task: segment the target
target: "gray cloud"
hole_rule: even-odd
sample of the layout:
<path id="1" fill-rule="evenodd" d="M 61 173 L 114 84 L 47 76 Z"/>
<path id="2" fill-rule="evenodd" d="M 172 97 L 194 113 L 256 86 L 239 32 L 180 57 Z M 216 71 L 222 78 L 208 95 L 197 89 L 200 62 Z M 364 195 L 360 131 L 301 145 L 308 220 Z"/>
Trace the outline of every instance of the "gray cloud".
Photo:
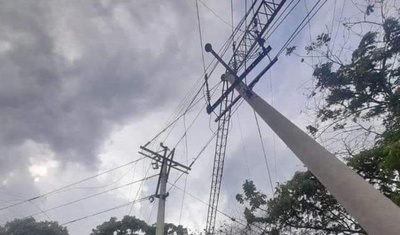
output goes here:
<path id="1" fill-rule="evenodd" d="M 114 152 L 109 150 L 108 155 L 99 157 L 107 147 L 104 143 L 125 140 L 113 147 L 119 150 L 131 143 L 135 145 L 149 141 L 141 135 L 157 126 L 161 126 L 165 120 L 159 120 L 153 116 L 171 112 L 201 72 L 200 54 L 194 1 L 158 1 L 154 0 L 132 1 L 22 1 L 1 1 L 0 16 L 0 122 L 0 178 L 9 181 L 1 187 L 4 191 L 26 198 L 51 190 L 87 176 L 96 171 L 96 163 L 102 162 L 102 170 L 130 161 L 133 147 Z M 220 209 L 231 213 L 240 212 L 233 196 L 240 192 L 243 181 L 248 178 L 253 179 L 262 191 L 269 193 L 268 180 L 252 111 L 245 103 L 239 111 L 246 149 L 249 172 L 245 166 L 244 156 L 236 116 L 233 120 L 221 194 Z M 302 127 L 302 122 L 299 111 L 304 105 L 304 97 L 299 89 L 304 79 L 309 77 L 310 69 L 293 57 L 281 57 L 271 72 L 276 107 Z M 121 191 L 48 213 L 51 219 L 63 222 L 103 210 L 126 202 L 128 193 Z M 197 161 L 188 177 L 187 191 L 204 201 L 208 201 L 214 146 L 214 140 L 202 157 Z M 301 165 L 276 136 L 276 157 L 272 160 L 273 148 L 270 130 L 261 123 L 269 161 L 276 161 L 278 171 L 276 175 L 272 166 L 273 179 L 280 182 L 289 179 L 295 170 L 301 169 Z M 231 32 L 231 28 L 217 18 L 200 4 L 204 42 L 210 42 L 218 49 Z M 204 228 L 207 206 L 186 195 L 182 215 L 182 223 L 193 228 Z M 189 162 L 195 157 L 209 137 L 209 118 L 204 111 L 189 134 Z M 93 227 L 113 216 L 122 217 L 127 211 L 123 209 L 69 225 L 72 234 L 85 234 Z M 61 193 L 35 203 L 43 208 L 50 208 L 74 199 L 86 196 L 94 191 L 75 190 L 68 193 Z M 27 168 L 34 163 L 44 164 L 49 160 L 61 161 L 63 168 L 56 168 L 36 183 Z M 179 223 L 182 198 L 181 191 L 174 189 L 168 199 L 167 222 Z M 4 221 L 39 211 L 32 205 L 24 205 L 2 213 Z M 229 2 L 217 1 L 206 1 L 207 5 L 228 22 L 230 18 Z M 270 42 L 275 53 L 288 36 L 289 29 L 298 25 L 288 23 L 289 27 L 284 26 Z M 155 221 L 155 209 L 150 217 L 151 204 L 146 203 L 132 214 L 139 216 L 151 223 Z M 172 147 L 184 131 L 182 119 L 165 143 Z M 267 75 L 257 85 L 256 89 L 263 97 L 270 96 L 269 79 Z M 119 178 L 121 171 L 95 182 L 89 182 L 87 186 L 101 186 Z M 321 29 L 332 20 L 326 16 L 332 9 L 326 6 L 324 20 L 314 21 Z M 184 143 L 178 146 L 176 159 L 185 164 Z M 128 126 L 136 128 L 136 133 L 129 131 L 114 140 L 112 135 Z M 155 182 L 149 182 L 140 196 L 146 196 L 154 192 Z M 241 3 L 235 6 L 235 23 L 244 14 Z M 299 36 L 301 48 L 308 42 L 309 36 L 308 32 Z M 209 82 L 215 83 L 224 69 L 218 68 Z M 198 110 L 187 115 L 186 124 L 190 123 Z M 288 20 L 293 22 L 305 14 L 296 13 Z M 1 200 L 16 199 L 2 194 Z M 211 60 L 212 56 L 206 53 L 206 62 Z M 181 179 L 178 184 L 182 189 L 185 183 Z M 175 180 L 178 174 L 174 172 L 170 180 Z M 226 218 L 218 214 L 219 221 Z M 151 116 L 157 123 L 148 121 Z M 123 182 L 132 180 L 130 175 Z M 36 219 L 48 219 L 45 215 Z M 215 124 L 211 122 L 211 128 L 215 129 Z M 299 71 L 293 78 L 293 71 Z"/>
<path id="2" fill-rule="evenodd" d="M 28 140 L 49 146 L 62 161 L 76 161 L 92 165 L 101 149 L 102 143 L 116 125 L 120 125 L 133 118 L 143 118 L 149 110 L 162 108 L 165 103 L 173 99 L 175 91 L 180 89 L 179 81 L 188 75 L 188 70 L 181 65 L 194 58 L 182 48 L 186 43 L 185 38 L 179 35 L 188 28 L 184 20 L 190 17 L 187 13 L 188 4 L 156 4 L 152 1 L 126 4 L 114 3 L 102 3 L 95 1 L 79 2 L 79 7 L 73 2 L 57 2 L 45 1 L 37 2 L 15 1 L 4 1 L 0 10 L 1 29 L 0 42 L 0 77 L 1 81 L 0 94 L 0 137 L 2 145 L 0 152 L 8 146 L 18 146 Z M 151 7 L 152 11 L 141 11 Z M 158 29 L 161 24 L 165 29 Z M 164 20 L 160 15 L 167 16 Z"/>

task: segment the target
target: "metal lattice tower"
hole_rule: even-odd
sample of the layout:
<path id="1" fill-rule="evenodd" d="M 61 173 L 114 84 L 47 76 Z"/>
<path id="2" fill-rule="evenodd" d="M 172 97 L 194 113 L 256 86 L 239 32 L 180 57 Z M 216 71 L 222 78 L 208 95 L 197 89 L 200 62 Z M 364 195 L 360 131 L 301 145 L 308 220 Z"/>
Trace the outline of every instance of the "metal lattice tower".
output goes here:
<path id="1" fill-rule="evenodd" d="M 206 234 L 214 234 L 215 225 L 216 219 L 216 214 L 218 206 L 219 197 L 221 184 L 222 180 L 224 163 L 229 129 L 230 122 L 230 118 L 231 112 L 227 112 L 219 119 L 218 124 L 217 135 L 214 158 L 212 178 L 208 209 L 207 217 Z M 225 98 L 220 107 L 220 114 L 225 110 L 232 101 L 231 96 Z M 225 92 L 228 86 L 229 85 L 227 81 L 223 81 L 223 86 L 222 93 Z"/>
<path id="2" fill-rule="evenodd" d="M 274 0 L 270 1 L 264 0 L 255 0 L 238 26 L 233 33 L 232 38 L 239 38 L 237 42 L 233 41 L 233 54 L 227 63 L 213 51 L 211 45 L 207 44 L 205 50 L 212 53 L 219 62 L 226 68 L 226 72 L 235 75 L 237 82 L 241 82 L 268 54 L 272 50 L 270 46 L 265 46 L 265 39 L 268 28 L 280 9 L 287 0 Z M 222 96 L 213 104 L 207 105 L 207 113 L 210 114 L 219 106 L 219 112 L 216 121 L 218 124 L 217 137 L 215 149 L 212 178 L 210 194 L 207 217 L 206 232 L 207 235 L 214 235 L 216 216 L 223 173 L 224 164 L 231 113 L 232 108 L 242 96 L 237 96 L 233 100 L 233 91 L 236 84 L 229 85 L 228 81 L 223 80 Z M 251 88 L 261 77 L 276 61 L 276 59 L 271 60 L 271 58 L 269 63 L 249 85 Z"/>

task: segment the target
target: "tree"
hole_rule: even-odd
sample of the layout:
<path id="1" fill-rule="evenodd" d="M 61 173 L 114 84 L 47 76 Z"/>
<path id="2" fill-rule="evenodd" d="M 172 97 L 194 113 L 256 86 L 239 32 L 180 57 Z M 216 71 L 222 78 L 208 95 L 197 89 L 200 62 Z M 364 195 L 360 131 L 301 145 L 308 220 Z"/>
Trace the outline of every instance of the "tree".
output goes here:
<path id="1" fill-rule="evenodd" d="M 155 227 L 147 224 L 145 221 L 139 219 L 134 216 L 124 216 L 122 220 L 118 221 L 115 217 L 110 218 L 110 220 L 105 222 L 93 229 L 91 235 L 109 235 L 113 234 L 120 235 L 131 235 L 138 234 L 135 232 L 140 232 L 146 235 L 154 235 L 156 231 Z M 172 234 L 181 235 L 188 235 L 188 230 L 181 225 L 176 226 L 176 225 L 169 223 L 165 223 L 165 234 L 168 235 Z"/>
<path id="2" fill-rule="evenodd" d="M 389 198 L 395 203 L 400 206 L 400 181 L 399 177 L 400 169 L 400 125 L 398 125 L 393 128 L 385 132 L 376 142 L 373 148 L 365 150 L 354 156 L 347 158 L 348 165 L 376 188 L 380 190 L 383 194 Z"/>
<path id="3" fill-rule="evenodd" d="M 278 185 L 275 192 L 274 198 L 267 200 L 266 195 L 259 191 L 257 189 L 253 182 L 248 180 L 243 184 L 243 194 L 239 194 L 235 197 L 239 203 L 247 205 L 244 212 L 245 218 L 250 225 L 256 223 L 274 225 L 276 230 L 289 232 L 291 234 L 301 234 L 311 230 L 316 234 L 350 234 L 355 233 L 362 234 L 366 234 L 359 224 L 346 211 L 326 189 L 310 171 L 305 172 L 297 172 L 292 179 L 283 184 Z M 392 130 L 385 132 L 381 139 L 376 142 L 374 147 L 363 151 L 351 157 L 346 159 L 348 166 L 353 169 L 367 181 L 372 184 L 395 203 L 400 206 L 400 181 L 399 177 L 400 167 L 400 156 L 399 152 L 400 148 L 400 126 Z"/>
<path id="4" fill-rule="evenodd" d="M 315 119 L 312 125 L 307 126 L 308 131 L 318 139 L 323 135 L 330 150 L 343 157 L 357 153 L 375 142 L 375 138 L 383 134 L 386 129 L 391 129 L 399 122 L 400 100 L 400 76 L 399 69 L 400 37 L 399 10 L 396 1 L 366 0 L 362 3 L 355 3 L 355 9 L 364 15 L 353 18 L 346 18 L 341 22 L 344 27 L 343 41 L 339 45 L 336 40 L 339 29 L 335 32 L 325 32 L 317 36 L 316 40 L 306 47 L 307 55 L 300 55 L 295 52 L 296 47 L 287 47 L 287 54 L 293 54 L 301 57 L 301 61 L 310 65 L 307 61 L 312 58 L 311 65 L 313 69 L 313 80 L 312 85 L 309 89 L 309 103 Z M 359 43 L 355 46 L 356 38 L 359 37 Z M 364 32 L 367 27 L 370 32 Z M 364 5 L 364 9 L 359 8 Z"/>
<path id="5" fill-rule="evenodd" d="M 4 227 L 0 226 L 0 235 L 39 235 L 37 234 L 44 235 L 69 235 L 67 228 L 59 225 L 57 222 L 51 221 L 44 221 L 36 222 L 34 218 L 26 218 L 22 219 L 15 219 L 12 221 L 5 223 Z"/>
<path id="6" fill-rule="evenodd" d="M 384 33 L 380 36 L 378 32 L 369 32 L 365 34 L 361 40 L 357 49 L 353 51 L 351 62 L 347 64 L 344 64 L 338 60 L 334 60 L 327 56 L 328 61 L 317 65 L 314 70 L 313 74 L 317 81 L 315 89 L 314 95 L 318 92 L 326 93 L 325 104 L 319 108 L 318 118 L 322 121 L 333 120 L 341 120 L 351 116 L 356 119 L 360 118 L 364 120 L 368 120 L 374 117 L 380 117 L 386 126 L 390 127 L 398 123 L 400 111 L 400 93 L 398 89 L 400 81 L 400 72 L 396 58 L 400 51 L 400 25 L 398 20 L 394 18 L 387 18 L 382 25 Z M 317 38 L 317 42 L 307 47 L 307 51 L 312 51 L 322 47 L 330 41 L 330 37 L 326 34 L 322 34 Z M 338 66 L 336 70 L 334 64 Z M 345 122 L 340 125 L 346 125 Z"/>
<path id="7" fill-rule="evenodd" d="M 250 188 L 256 188 L 252 181 L 246 181 L 243 186 L 244 194 L 248 195 L 242 203 L 247 202 L 251 208 L 245 208 L 245 216 L 249 225 L 254 223 L 274 225 L 272 230 L 278 235 L 277 231 L 286 232 L 289 234 L 300 234 L 314 232 L 314 234 L 323 234 L 327 232 L 334 234 L 354 232 L 361 233 L 365 233 L 326 190 L 323 186 L 309 171 L 305 172 L 297 172 L 291 180 L 277 187 L 276 193 L 274 198 L 266 201 L 261 198 L 266 196 L 259 192 L 255 194 L 247 190 Z M 257 205 L 256 201 L 261 199 L 262 203 Z"/>
<path id="8" fill-rule="evenodd" d="M 400 72 L 399 68 L 400 40 L 400 26 L 398 13 L 391 16 L 384 15 L 388 10 L 384 8 L 387 1 L 367 1 L 364 20 L 355 22 L 347 21 L 342 24 L 351 32 L 355 26 L 360 26 L 361 33 L 364 25 L 374 25 L 374 30 L 359 35 L 361 38 L 358 46 L 354 49 L 348 62 L 340 57 L 344 47 L 335 54 L 330 44 L 332 40 L 330 33 L 323 33 L 318 36 L 315 42 L 306 47 L 307 55 L 316 54 L 320 61 L 314 67 L 313 76 L 315 80 L 310 96 L 316 100 L 316 120 L 314 124 L 307 127 L 311 134 L 318 136 L 330 129 L 335 133 L 360 133 L 371 134 L 379 136 L 387 129 L 391 129 L 399 123 L 400 111 Z M 381 12 L 380 21 L 373 22 L 366 18 L 373 12 Z M 294 47 L 290 47 L 286 53 L 294 54 Z M 346 150 L 354 150 L 350 147 Z M 360 143 L 363 148 L 364 143 Z"/>
<path id="9" fill-rule="evenodd" d="M 239 203 L 247 203 L 244 213 L 247 221 L 250 225 L 256 223 L 274 225 L 276 230 L 289 232 L 291 234 L 301 234 L 311 230 L 316 234 L 350 234 L 355 233 L 366 234 L 359 224 L 346 211 L 326 189 L 310 171 L 304 172 L 297 172 L 292 179 L 278 186 L 275 193 L 274 198 L 267 200 L 266 195 L 258 191 L 253 182 L 247 180 L 243 185 L 243 194 L 238 194 L 236 197 Z M 348 166 L 352 168 L 366 180 L 372 184 L 395 203 L 400 206 L 400 180 L 398 176 L 400 171 L 399 158 L 400 156 L 399 151 L 400 127 L 384 134 L 382 139 L 376 143 L 373 148 L 363 151 L 353 157 L 347 159 Z"/>

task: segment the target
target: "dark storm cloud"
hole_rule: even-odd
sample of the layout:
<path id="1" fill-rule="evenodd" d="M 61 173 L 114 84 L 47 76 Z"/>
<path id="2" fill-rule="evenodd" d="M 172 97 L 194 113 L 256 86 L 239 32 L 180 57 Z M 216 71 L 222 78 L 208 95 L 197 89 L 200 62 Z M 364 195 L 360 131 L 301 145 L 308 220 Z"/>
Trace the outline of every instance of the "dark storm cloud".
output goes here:
<path id="1" fill-rule="evenodd" d="M 116 3 L 101 3 L 97 1 L 73 1 L 69 2 L 55 1 L 2 1 L 0 9 L 0 124 L 0 145 L 1 161 L 11 169 L 13 164 L 10 160 L 21 156 L 12 156 L 6 153 L 8 148 L 14 148 L 30 140 L 48 147 L 64 161 L 77 161 L 89 165 L 93 162 L 105 139 L 116 125 L 120 125 L 132 118 L 141 118 L 151 109 L 162 108 L 165 103 L 171 101 L 180 87 L 179 81 L 188 78 L 188 70 L 185 66 L 185 62 L 190 61 L 189 51 L 182 50 L 183 46 L 195 32 L 188 30 L 187 21 L 195 22 L 188 13 L 190 4 L 156 4 L 151 1 Z M 173 16 L 179 16 L 180 20 L 164 19 L 169 13 Z"/>

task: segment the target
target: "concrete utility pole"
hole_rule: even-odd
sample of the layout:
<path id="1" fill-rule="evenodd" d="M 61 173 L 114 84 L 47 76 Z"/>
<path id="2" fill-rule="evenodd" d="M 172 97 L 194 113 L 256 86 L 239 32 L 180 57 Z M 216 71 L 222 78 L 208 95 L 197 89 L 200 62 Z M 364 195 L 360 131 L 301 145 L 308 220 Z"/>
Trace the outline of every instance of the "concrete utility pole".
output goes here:
<path id="1" fill-rule="evenodd" d="M 173 168 L 184 173 L 188 174 L 190 167 L 185 166 L 173 160 L 175 149 L 170 150 L 165 146 L 161 143 L 160 145 L 162 148 L 163 155 L 159 154 L 159 152 L 153 151 L 143 146 L 140 147 L 141 151 L 139 153 L 153 160 L 153 169 L 159 169 L 159 163 L 161 163 L 161 166 L 159 178 L 156 190 L 155 197 L 159 199 L 158 208 L 157 220 L 156 227 L 156 235 L 164 235 L 165 227 L 165 210 L 166 198 L 170 195 L 166 191 L 166 186 L 171 168 Z"/>
<path id="2" fill-rule="evenodd" d="M 285 143 L 328 190 L 360 224 L 370 235 L 400 235 L 400 208 L 387 198 L 361 177 L 314 140 L 250 89 L 242 82 L 236 80 L 237 86 L 234 87 L 240 94 L 258 114 Z M 232 84 L 235 82 L 235 75 L 227 74 L 221 78 L 227 80 Z"/>
<path id="3" fill-rule="evenodd" d="M 166 197 L 168 196 L 166 193 L 166 186 L 168 177 L 167 164 L 167 163 L 164 157 L 161 168 L 160 175 L 160 189 L 158 197 L 159 200 L 158 203 L 157 223 L 156 228 L 156 235 L 164 235 L 165 213 L 165 209 Z"/>

